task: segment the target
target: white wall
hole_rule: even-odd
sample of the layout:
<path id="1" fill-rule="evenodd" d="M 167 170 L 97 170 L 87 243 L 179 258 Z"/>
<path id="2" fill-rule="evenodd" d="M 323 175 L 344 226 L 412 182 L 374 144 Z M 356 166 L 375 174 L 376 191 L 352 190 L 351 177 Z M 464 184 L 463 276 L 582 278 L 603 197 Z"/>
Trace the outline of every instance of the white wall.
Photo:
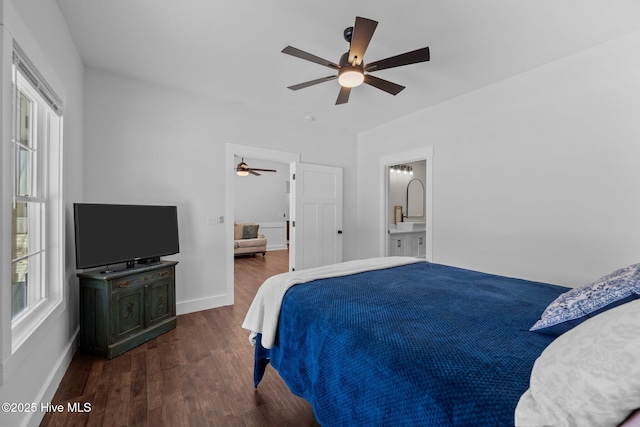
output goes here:
<path id="1" fill-rule="evenodd" d="M 570 286 L 578 286 L 616 269 L 639 261 L 640 247 L 640 197 L 640 169 L 637 162 L 640 157 L 640 78 L 640 56 L 631 54 L 640 50 L 640 31 L 626 36 L 417 113 L 360 135 L 358 145 L 358 256 L 377 256 L 382 192 L 376 187 L 379 180 L 378 159 L 391 153 L 414 150 L 419 147 L 433 146 L 433 262 Z"/>
<path id="2" fill-rule="evenodd" d="M 231 301 L 225 286 L 232 272 L 227 269 L 225 259 L 231 248 L 226 242 L 225 224 L 207 225 L 206 217 L 225 214 L 226 180 L 235 179 L 234 164 L 225 164 L 226 143 L 267 148 L 300 154 L 303 162 L 345 167 L 345 187 L 344 206 L 345 230 L 344 247 L 345 259 L 354 259 L 356 251 L 355 226 L 355 169 L 348 167 L 356 162 L 356 136 L 350 133 L 326 130 L 314 123 L 282 119 L 274 112 L 252 110 L 238 103 L 216 100 L 159 86 L 94 69 L 86 68 L 85 73 L 84 196 L 87 202 L 125 203 L 162 203 L 178 205 L 181 253 L 171 258 L 180 262 L 177 268 L 177 301 L 179 313 L 225 305 Z"/>
<path id="3" fill-rule="evenodd" d="M 72 203 L 81 200 L 82 190 L 83 76 L 83 66 L 55 1 L 51 0 L 6 0 L 2 3 L 2 92 L 1 97 L 2 129 L 1 170 L 2 184 L 0 216 L 0 225 L 3 237 L 1 251 L 0 270 L 2 287 L 0 309 L 0 339 L 1 343 L 0 378 L 0 402 L 50 402 L 75 350 L 75 339 L 78 329 L 78 285 L 74 267 L 73 225 L 71 213 Z M 11 344 L 11 317 L 8 291 L 10 280 L 10 239 L 4 237 L 10 236 L 11 212 L 11 178 L 9 164 L 11 153 L 10 142 L 11 90 L 11 48 L 14 38 L 64 102 L 63 194 L 66 213 L 66 231 L 64 304 L 37 329 L 25 343 L 12 353 Z M 38 425 L 43 415 L 39 412 L 34 414 L 24 413 L 0 413 L 0 426 Z"/>

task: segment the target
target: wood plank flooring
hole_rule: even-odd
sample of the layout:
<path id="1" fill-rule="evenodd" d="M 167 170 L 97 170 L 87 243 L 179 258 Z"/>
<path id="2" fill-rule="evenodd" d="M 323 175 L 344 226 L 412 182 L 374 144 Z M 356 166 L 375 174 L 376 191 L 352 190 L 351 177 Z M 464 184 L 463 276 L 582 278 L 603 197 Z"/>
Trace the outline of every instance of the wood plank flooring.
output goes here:
<path id="1" fill-rule="evenodd" d="M 292 394 L 274 369 L 270 367 L 256 391 L 253 386 L 253 348 L 248 341 L 248 333 L 240 326 L 258 287 L 268 277 L 288 270 L 288 251 L 269 251 L 264 259 L 261 255 L 235 259 L 235 305 L 178 316 L 177 328 L 111 360 L 105 360 L 77 351 L 54 397 L 52 404 L 89 403 L 92 411 L 83 413 L 47 413 L 40 426 L 311 426 L 318 426 L 308 401 Z"/>

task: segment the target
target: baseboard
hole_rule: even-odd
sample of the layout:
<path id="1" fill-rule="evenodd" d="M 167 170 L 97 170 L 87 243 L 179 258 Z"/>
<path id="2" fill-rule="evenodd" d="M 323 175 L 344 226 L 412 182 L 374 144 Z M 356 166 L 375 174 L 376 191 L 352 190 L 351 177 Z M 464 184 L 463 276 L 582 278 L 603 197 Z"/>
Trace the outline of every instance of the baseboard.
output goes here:
<path id="1" fill-rule="evenodd" d="M 233 304 L 229 300 L 230 296 L 225 294 L 216 296 L 197 299 L 179 302 L 176 303 L 176 311 L 177 315 L 186 314 L 225 306 Z"/>
<path id="2" fill-rule="evenodd" d="M 55 367 L 44 383 L 34 402 L 52 402 L 54 396 L 69 366 L 78 347 L 77 342 L 79 334 L 79 326 L 74 333 L 72 338 L 65 348 L 65 350 L 57 360 Z M 39 426 L 46 412 L 42 411 L 37 411 L 29 414 L 20 426 L 35 427 Z"/>
<path id="3" fill-rule="evenodd" d="M 267 245 L 267 251 L 281 250 L 285 250 L 287 249 L 287 245 L 285 244 L 281 245 L 272 245 L 274 246 Z"/>

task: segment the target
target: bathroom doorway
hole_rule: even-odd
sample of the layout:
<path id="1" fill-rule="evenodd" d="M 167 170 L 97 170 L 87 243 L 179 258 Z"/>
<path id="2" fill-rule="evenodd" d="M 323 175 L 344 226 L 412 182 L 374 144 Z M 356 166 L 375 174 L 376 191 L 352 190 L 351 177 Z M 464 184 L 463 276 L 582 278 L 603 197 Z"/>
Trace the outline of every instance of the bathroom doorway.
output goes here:
<path id="1" fill-rule="evenodd" d="M 382 210 L 381 239 L 381 253 L 385 256 L 414 256 L 432 261 L 433 256 L 432 239 L 432 195 L 433 191 L 432 176 L 433 151 L 431 146 L 425 149 L 392 155 L 381 159 L 381 170 L 384 193 Z"/>

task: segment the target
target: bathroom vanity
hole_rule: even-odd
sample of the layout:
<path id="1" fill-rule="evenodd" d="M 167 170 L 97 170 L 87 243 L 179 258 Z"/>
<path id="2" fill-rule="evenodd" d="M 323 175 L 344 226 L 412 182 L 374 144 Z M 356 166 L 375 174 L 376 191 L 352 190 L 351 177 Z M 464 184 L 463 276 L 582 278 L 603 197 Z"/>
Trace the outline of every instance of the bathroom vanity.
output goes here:
<path id="1" fill-rule="evenodd" d="M 426 223 L 422 222 L 402 222 L 389 225 L 389 256 L 411 256 L 424 258 L 426 255 L 425 249 L 426 227 Z"/>

